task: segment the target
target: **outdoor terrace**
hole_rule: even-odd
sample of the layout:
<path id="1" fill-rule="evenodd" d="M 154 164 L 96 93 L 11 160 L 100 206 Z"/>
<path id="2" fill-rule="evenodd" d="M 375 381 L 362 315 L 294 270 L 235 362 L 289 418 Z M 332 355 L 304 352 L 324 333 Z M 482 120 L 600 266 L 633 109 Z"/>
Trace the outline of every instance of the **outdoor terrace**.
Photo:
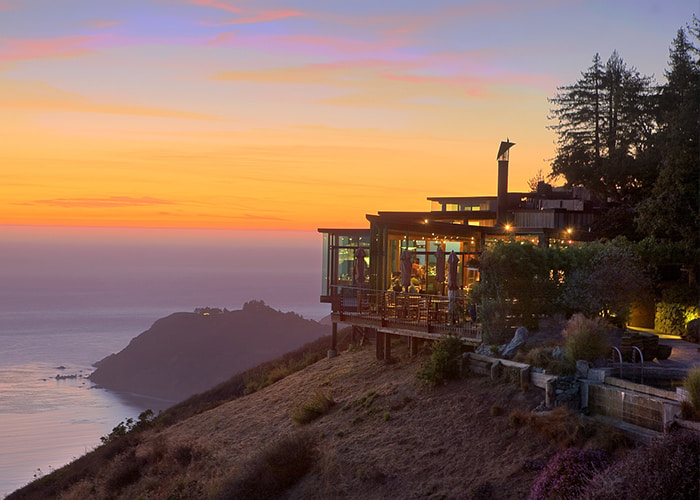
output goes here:
<path id="1" fill-rule="evenodd" d="M 436 340 L 449 335 L 461 338 L 465 344 L 477 346 L 482 342 L 481 325 L 472 320 L 466 302 L 462 296 L 457 296 L 451 300 L 448 296 L 377 290 L 355 287 L 336 287 L 332 299 L 332 320 L 334 324 L 343 323 L 358 327 L 374 329 L 377 333 L 377 357 L 387 358 L 392 336 L 408 337 L 412 352 L 417 350 L 418 340 Z"/>

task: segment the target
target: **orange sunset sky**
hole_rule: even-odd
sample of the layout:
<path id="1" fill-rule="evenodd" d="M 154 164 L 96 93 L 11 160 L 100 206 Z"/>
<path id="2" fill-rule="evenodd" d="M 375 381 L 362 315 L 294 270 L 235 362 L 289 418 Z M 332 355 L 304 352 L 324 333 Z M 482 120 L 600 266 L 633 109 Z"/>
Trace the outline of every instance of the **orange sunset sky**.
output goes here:
<path id="1" fill-rule="evenodd" d="M 0 0 L 0 225 L 161 227 L 312 230 L 318 227 L 365 227 L 365 214 L 385 210 L 428 210 L 427 196 L 490 195 L 496 192 L 496 154 L 499 142 L 508 137 L 517 144 L 511 152 L 510 190 L 526 190 L 526 181 L 540 169 L 548 173 L 556 135 L 548 128 L 549 102 L 557 87 L 575 82 L 597 51 L 605 62 L 615 49 L 627 63 L 662 84 L 671 40 L 697 9 L 697 0 L 381 1 L 255 0 Z"/>

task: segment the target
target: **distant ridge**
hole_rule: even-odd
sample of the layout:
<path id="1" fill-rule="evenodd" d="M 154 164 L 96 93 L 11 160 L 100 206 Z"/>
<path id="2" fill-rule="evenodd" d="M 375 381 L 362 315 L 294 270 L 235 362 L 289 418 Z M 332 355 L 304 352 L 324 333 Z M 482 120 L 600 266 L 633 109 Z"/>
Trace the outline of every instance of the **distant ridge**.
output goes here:
<path id="1" fill-rule="evenodd" d="M 95 383 L 111 390 L 132 393 L 174 401 L 178 401 L 208 389 L 237 373 L 280 355 L 327 334 L 328 327 L 312 320 L 308 320 L 292 312 L 285 313 L 272 309 L 261 301 L 252 301 L 245 304 L 241 310 L 232 311 L 204 308 L 193 313 L 179 312 L 157 320 L 150 328 L 133 339 L 126 348 L 95 363 L 97 369 L 89 378 Z"/>

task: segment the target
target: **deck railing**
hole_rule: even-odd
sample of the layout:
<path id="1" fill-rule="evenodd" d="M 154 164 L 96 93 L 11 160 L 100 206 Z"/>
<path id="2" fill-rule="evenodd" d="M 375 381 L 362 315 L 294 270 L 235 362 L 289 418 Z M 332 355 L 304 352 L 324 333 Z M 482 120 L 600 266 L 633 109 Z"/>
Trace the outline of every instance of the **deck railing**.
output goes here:
<path id="1" fill-rule="evenodd" d="M 338 314 L 342 320 L 349 319 L 360 320 L 370 326 L 372 325 L 435 333 L 452 334 L 460 336 L 481 337 L 481 327 L 476 321 L 477 311 L 475 306 L 470 307 L 466 298 L 461 291 L 456 291 L 453 296 L 430 295 L 419 293 L 397 292 L 355 287 L 338 287 L 334 289 L 333 313 Z"/>

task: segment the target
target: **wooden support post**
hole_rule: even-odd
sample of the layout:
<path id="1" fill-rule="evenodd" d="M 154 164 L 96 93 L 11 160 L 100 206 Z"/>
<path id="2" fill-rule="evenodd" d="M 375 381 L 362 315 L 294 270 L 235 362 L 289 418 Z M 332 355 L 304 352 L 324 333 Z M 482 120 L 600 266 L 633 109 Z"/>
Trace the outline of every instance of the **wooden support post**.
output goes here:
<path id="1" fill-rule="evenodd" d="M 386 360 L 390 360 L 391 358 L 391 347 L 392 335 L 388 333 L 384 333 L 384 359 Z"/>
<path id="2" fill-rule="evenodd" d="M 384 359 L 385 336 L 388 336 L 384 332 L 378 331 L 376 333 L 376 357 L 379 361 Z"/>
<path id="3" fill-rule="evenodd" d="M 327 354 L 328 358 L 331 358 L 336 356 L 337 352 L 337 323 L 333 321 L 332 326 L 331 345 Z"/>
<path id="4" fill-rule="evenodd" d="M 499 362 L 501 361 L 496 361 L 491 365 L 490 374 L 490 378 L 493 380 L 500 378 L 502 371 L 503 365 Z"/>
<path id="5" fill-rule="evenodd" d="M 410 338 L 409 336 L 409 353 L 411 357 L 415 357 L 418 353 L 420 339 L 416 337 L 411 336 Z"/>

